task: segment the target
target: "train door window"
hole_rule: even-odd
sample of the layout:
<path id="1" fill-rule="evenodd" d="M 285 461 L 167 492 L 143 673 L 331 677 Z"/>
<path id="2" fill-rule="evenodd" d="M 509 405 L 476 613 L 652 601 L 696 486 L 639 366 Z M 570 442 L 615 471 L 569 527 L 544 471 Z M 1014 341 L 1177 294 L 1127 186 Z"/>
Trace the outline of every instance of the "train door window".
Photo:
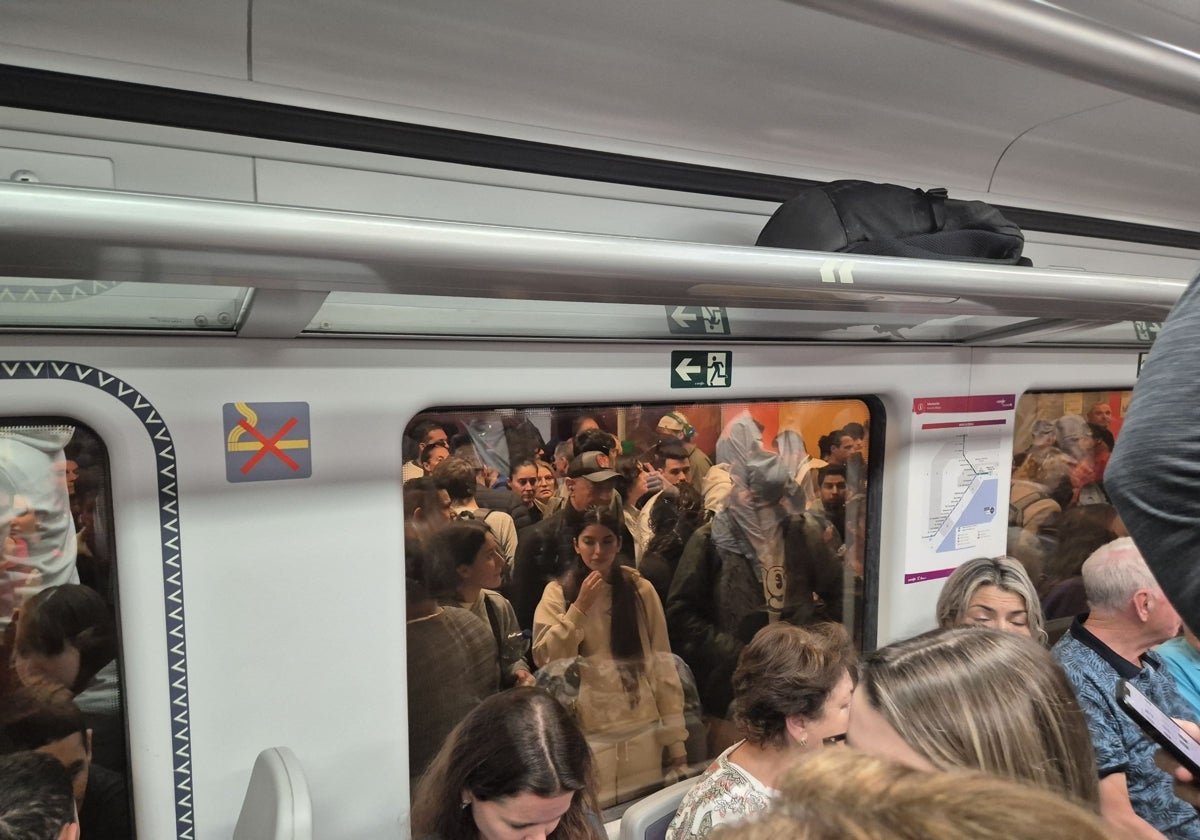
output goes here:
<path id="1" fill-rule="evenodd" d="M 1050 630 L 1087 610 L 1081 579 L 1081 565 L 1095 549 L 1127 532 L 1104 490 L 1104 472 L 1122 425 L 1132 390 L 1024 393 L 1017 407 L 1009 512 L 1008 553 L 1020 560 L 1036 583 Z"/>
<path id="2" fill-rule="evenodd" d="M 102 441 L 88 428 L 69 421 L 42 418 L 0 421 L 0 655 L 0 752 L 39 750 L 60 758 L 72 774 L 83 836 L 132 836 L 116 604 L 116 560 L 113 543 L 108 456 Z"/>
<path id="3" fill-rule="evenodd" d="M 408 625 L 409 742 L 414 784 L 453 726 L 485 695 L 515 684 L 541 685 L 571 710 L 594 749 L 606 819 L 614 817 L 625 804 L 682 776 L 697 774 L 739 737 L 731 716 L 732 677 L 740 651 L 760 629 L 776 622 L 843 624 L 843 650 L 863 639 L 869 407 L 862 399 L 808 401 L 431 410 L 413 419 L 405 433 L 404 483 Z"/>

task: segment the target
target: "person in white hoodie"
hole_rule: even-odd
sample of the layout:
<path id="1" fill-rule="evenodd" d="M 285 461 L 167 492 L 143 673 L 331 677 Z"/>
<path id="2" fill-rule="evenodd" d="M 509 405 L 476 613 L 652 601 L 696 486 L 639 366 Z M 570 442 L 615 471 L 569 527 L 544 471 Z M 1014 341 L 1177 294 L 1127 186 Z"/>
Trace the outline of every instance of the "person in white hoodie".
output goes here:
<path id="1" fill-rule="evenodd" d="M 71 426 L 12 427 L 0 430 L 0 634 L 11 624 L 13 611 L 27 598 L 47 587 L 79 581 L 76 566 L 77 541 L 67 487 L 60 474 L 65 458 L 63 449 L 75 432 Z"/>

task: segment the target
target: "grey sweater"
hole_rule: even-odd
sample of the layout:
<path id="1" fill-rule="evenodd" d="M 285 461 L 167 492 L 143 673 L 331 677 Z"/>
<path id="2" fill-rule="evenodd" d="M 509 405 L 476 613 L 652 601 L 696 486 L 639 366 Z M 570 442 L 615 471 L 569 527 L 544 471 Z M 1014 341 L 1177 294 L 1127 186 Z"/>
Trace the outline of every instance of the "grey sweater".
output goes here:
<path id="1" fill-rule="evenodd" d="M 1200 630 L 1200 275 L 1193 280 L 1172 311 L 1143 368 L 1104 479 L 1105 488 L 1159 583 L 1189 626 Z"/>

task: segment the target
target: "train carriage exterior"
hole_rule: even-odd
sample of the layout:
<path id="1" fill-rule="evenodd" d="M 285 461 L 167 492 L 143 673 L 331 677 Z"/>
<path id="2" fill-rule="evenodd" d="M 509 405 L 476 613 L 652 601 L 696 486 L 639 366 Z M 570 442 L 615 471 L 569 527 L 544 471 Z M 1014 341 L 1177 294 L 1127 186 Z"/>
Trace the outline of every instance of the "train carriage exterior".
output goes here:
<path id="1" fill-rule="evenodd" d="M 679 8 L 527 9 L 504 25 L 501 6 L 414 4 L 406 13 L 366 2 L 337 22 L 326 9 L 221 3 L 208 18 L 165 6 L 147 21 L 107 3 L 90 44 L 73 2 L 0 9 L 0 212 L 0 428 L 76 426 L 100 443 L 92 470 L 111 508 L 107 549 L 114 559 L 129 785 L 138 838 L 231 836 L 257 755 L 287 746 L 304 769 L 316 838 L 405 836 L 409 794 L 402 468 L 405 430 L 417 415 L 521 411 L 541 422 L 589 405 L 630 412 L 697 406 L 723 422 L 739 412 L 858 401 L 870 425 L 862 600 L 853 617 L 865 649 L 929 629 L 943 573 L 963 558 L 1006 551 L 1009 463 L 1028 443 L 1030 418 L 1018 406 L 1041 399 L 1068 413 L 1101 400 L 1120 413 L 1156 327 L 1200 264 L 1193 105 L 1156 90 L 1130 98 L 1130 79 L 1100 85 L 781 3 L 756 2 L 743 14 L 707 1 L 686 17 Z M 1030 269 L 758 250 L 751 243 L 779 201 L 799 186 L 842 176 L 937 186 L 1011 208 L 1025 226 Z M 987 109 L 970 103 L 966 83 L 900 100 L 913 111 L 894 115 L 894 142 L 869 136 L 890 111 L 865 87 L 886 76 L 929 85 L 919 58 L 944 61 L 965 79 L 1024 86 Z M 1107 26 L 1200 48 L 1200 22 L 1161 3 L 1140 22 L 1110 3 L 1075 4 Z M 783 75 L 755 109 L 737 72 L 710 96 L 730 101 L 728 117 L 706 112 L 700 92 L 734 59 Z M 990 468 L 996 476 L 994 501 L 959 523 L 955 490 Z M 781 26 L 811 28 L 802 41 L 837 66 L 786 65 Z M 881 60 L 847 82 L 837 44 L 878 51 Z M 355 67 L 292 53 L 316 32 Z M 513 57 L 494 71 L 512 98 L 488 90 L 479 67 L 502 51 Z M 728 369 L 695 389 L 689 372 L 715 353 Z M 497 36 L 467 73 L 464 57 L 488 28 Z M 385 32 L 414 50 L 411 62 L 389 57 Z M 664 75 L 643 89 L 620 64 Z M 539 66 L 565 74 L 532 89 Z M 944 106 L 942 133 L 921 130 Z M 687 88 L 679 67 L 694 65 L 698 83 Z"/>

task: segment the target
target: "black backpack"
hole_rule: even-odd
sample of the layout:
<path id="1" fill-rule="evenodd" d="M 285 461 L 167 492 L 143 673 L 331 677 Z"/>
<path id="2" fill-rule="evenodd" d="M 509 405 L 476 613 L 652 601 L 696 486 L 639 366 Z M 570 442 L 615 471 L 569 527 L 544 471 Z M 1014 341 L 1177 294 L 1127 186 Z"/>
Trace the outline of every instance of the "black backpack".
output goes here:
<path id="1" fill-rule="evenodd" d="M 1020 228 L 1003 217 L 997 209 L 983 202 L 948 199 L 945 188 L 925 190 L 853 180 L 840 180 L 804 191 L 780 206 L 762 230 L 756 245 L 827 252 L 841 252 L 929 259 L 971 261 L 1031 265 L 1021 257 L 1024 239 Z"/>

